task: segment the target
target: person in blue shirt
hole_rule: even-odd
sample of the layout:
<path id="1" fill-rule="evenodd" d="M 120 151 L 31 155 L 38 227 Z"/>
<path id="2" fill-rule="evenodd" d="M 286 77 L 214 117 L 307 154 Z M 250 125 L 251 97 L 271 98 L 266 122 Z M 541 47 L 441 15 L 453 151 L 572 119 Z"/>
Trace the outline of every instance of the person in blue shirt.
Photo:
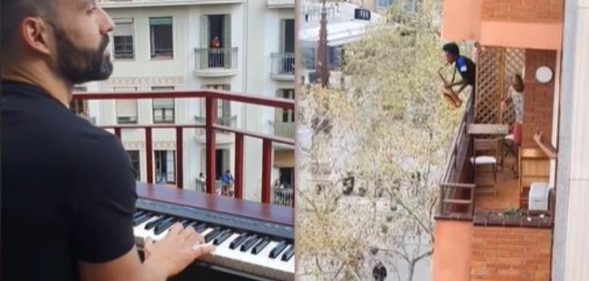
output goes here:
<path id="1" fill-rule="evenodd" d="M 467 57 L 460 55 L 460 51 L 458 46 L 455 42 L 450 42 L 443 45 L 443 49 L 448 64 L 455 64 L 455 71 L 458 71 L 462 79 L 458 81 L 454 82 L 454 76 L 452 80 L 453 82 L 446 85 L 445 86 L 448 90 L 456 86 L 460 86 L 459 90 L 455 93 L 459 94 L 462 91 L 469 85 L 473 87 L 473 91 L 475 89 L 476 77 L 476 66 L 474 62 Z"/>
<path id="2" fill-rule="evenodd" d="M 234 183 L 234 179 L 230 171 L 228 170 L 227 169 L 225 173 L 221 178 L 221 179 L 223 186 L 223 195 L 232 195 L 233 192 L 232 189 Z"/>

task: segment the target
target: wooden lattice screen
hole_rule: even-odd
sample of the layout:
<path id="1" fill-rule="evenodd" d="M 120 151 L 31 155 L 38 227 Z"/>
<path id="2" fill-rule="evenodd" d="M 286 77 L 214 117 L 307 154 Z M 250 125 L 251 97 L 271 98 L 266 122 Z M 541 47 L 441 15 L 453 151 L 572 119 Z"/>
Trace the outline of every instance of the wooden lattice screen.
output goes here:
<path id="1" fill-rule="evenodd" d="M 511 125 L 514 121 L 515 115 L 512 105 L 506 108 L 505 112 L 501 112 L 501 102 L 507 93 L 512 78 L 514 74 L 518 73 L 522 74 L 523 68 L 525 64 L 525 50 L 513 48 L 491 47 L 486 46 L 478 49 L 476 62 L 477 66 L 477 81 L 475 113 L 475 119 L 477 123 L 502 123 Z"/>

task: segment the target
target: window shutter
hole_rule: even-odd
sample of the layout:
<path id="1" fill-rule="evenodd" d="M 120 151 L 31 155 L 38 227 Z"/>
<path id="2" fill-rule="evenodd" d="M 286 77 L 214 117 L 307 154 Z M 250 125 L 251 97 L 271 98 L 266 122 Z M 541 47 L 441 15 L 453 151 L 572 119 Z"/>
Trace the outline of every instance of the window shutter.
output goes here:
<path id="1" fill-rule="evenodd" d="M 150 18 L 150 24 L 151 26 L 164 25 L 172 25 L 172 17 L 163 17 L 159 18 L 159 17 L 157 18 Z"/>
<path id="2" fill-rule="evenodd" d="M 200 35 L 201 33 L 201 44 L 202 48 L 209 48 L 209 20 L 207 15 L 203 15 L 205 16 L 201 16 L 201 30 Z"/>
<path id="3" fill-rule="evenodd" d="M 166 99 L 160 98 L 158 99 L 153 99 L 153 108 L 156 109 L 163 109 L 161 108 L 169 109 L 173 109 L 174 107 L 174 99 Z"/>
<path id="4" fill-rule="evenodd" d="M 115 24 L 114 36 L 133 36 L 133 20 L 132 18 L 129 18 L 125 19 L 116 19 L 114 20 Z"/>
<path id="5" fill-rule="evenodd" d="M 232 15 L 228 14 L 224 16 L 224 31 L 223 38 L 224 36 L 222 43 L 223 41 L 223 48 L 225 48 L 229 50 L 229 53 L 232 47 L 231 40 L 231 16 Z"/>
<path id="6" fill-rule="evenodd" d="M 116 100 L 116 106 L 117 116 L 120 117 L 137 117 L 137 101 L 135 100 Z"/>

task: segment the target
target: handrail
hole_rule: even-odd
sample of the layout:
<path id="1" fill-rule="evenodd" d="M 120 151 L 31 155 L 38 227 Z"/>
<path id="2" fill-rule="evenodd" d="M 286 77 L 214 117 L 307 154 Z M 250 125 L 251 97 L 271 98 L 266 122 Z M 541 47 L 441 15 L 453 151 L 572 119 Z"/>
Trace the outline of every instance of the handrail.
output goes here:
<path id="1" fill-rule="evenodd" d="M 84 93 L 77 92 L 73 95 L 75 99 L 88 100 L 130 99 L 142 99 L 165 98 L 213 98 L 223 100 L 228 100 L 236 102 L 241 102 L 256 105 L 275 107 L 286 109 L 294 110 L 295 106 L 294 100 L 274 97 L 270 97 L 256 96 L 244 93 L 222 91 L 218 90 L 206 89 L 207 90 L 187 91 L 168 91 L 146 92 L 82 92 Z"/>
<path id="2" fill-rule="evenodd" d="M 459 161 L 465 160 L 463 158 L 468 157 L 468 152 L 461 159 L 459 154 L 464 151 L 464 149 L 470 150 L 470 139 L 467 133 L 468 125 L 473 122 L 473 118 L 474 100 L 471 92 L 465 108 L 463 116 L 455 136 L 451 145 L 452 149 L 447 161 L 445 171 L 439 183 L 440 192 L 439 211 L 439 216 L 444 217 L 450 216 L 446 208 L 446 204 L 458 204 L 452 200 L 455 198 L 456 189 L 465 189 L 470 190 L 469 214 L 465 215 L 470 219 L 474 211 L 474 183 L 458 183 L 460 173 L 459 168 Z M 446 200 L 450 200 L 450 202 L 446 202 Z"/>
<path id="3" fill-rule="evenodd" d="M 132 92 L 89 92 L 80 93 L 76 92 L 72 95 L 74 100 L 120 100 L 129 99 L 133 100 L 163 98 L 203 98 L 205 104 L 205 124 L 108 124 L 99 126 L 106 129 L 114 129 L 114 134 L 121 139 L 123 129 L 143 129 L 145 134 L 145 142 L 147 179 L 148 183 L 154 183 L 153 136 L 153 131 L 157 129 L 176 129 L 176 182 L 178 187 L 183 188 L 183 130 L 189 128 L 201 128 L 205 130 L 206 136 L 206 185 L 208 193 L 213 193 L 215 189 L 216 167 L 216 131 L 235 133 L 235 197 L 243 199 L 244 149 L 245 137 L 257 138 L 262 140 L 262 194 L 261 202 L 266 203 L 271 203 L 272 192 L 271 187 L 272 157 L 273 143 L 280 143 L 294 146 L 294 139 L 244 130 L 219 124 L 217 118 L 206 118 L 208 116 L 217 116 L 217 106 L 218 100 L 225 100 L 275 108 L 281 108 L 285 110 L 294 110 L 295 106 L 294 100 L 272 97 L 255 96 L 248 94 L 228 92 L 208 89 L 210 90 L 182 91 Z"/>

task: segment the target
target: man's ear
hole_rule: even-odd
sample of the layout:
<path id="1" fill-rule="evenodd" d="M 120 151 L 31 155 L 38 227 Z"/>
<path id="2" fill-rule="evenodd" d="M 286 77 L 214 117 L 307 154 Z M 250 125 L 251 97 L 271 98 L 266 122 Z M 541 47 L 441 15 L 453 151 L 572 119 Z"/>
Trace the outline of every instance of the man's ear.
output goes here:
<path id="1" fill-rule="evenodd" d="M 38 17 L 26 17 L 22 22 L 20 26 L 20 34 L 25 48 L 29 48 L 33 50 L 46 55 L 50 55 L 52 51 L 51 44 L 50 40 L 52 31 L 49 24 L 42 19 Z"/>

